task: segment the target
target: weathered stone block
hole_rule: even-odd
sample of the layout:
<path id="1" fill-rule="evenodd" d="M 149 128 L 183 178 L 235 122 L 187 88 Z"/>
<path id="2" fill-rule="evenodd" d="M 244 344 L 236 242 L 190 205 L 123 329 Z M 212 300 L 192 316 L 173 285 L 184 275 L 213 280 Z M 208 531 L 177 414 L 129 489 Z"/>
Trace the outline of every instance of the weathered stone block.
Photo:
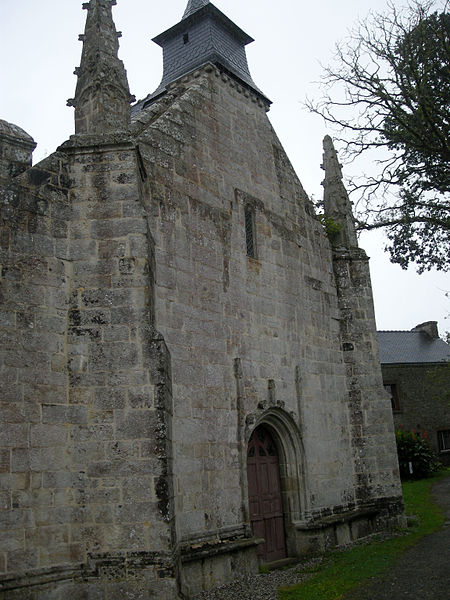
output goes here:
<path id="1" fill-rule="evenodd" d="M 121 409 L 125 408 L 126 400 L 126 389 L 116 388 L 112 389 L 108 387 L 104 388 L 99 388 L 95 390 L 94 399 L 94 408 L 98 410 L 108 410 Z"/>
<path id="2" fill-rule="evenodd" d="M 30 467 L 32 471 L 57 471 L 64 468 L 67 462 L 67 457 L 63 449 L 58 446 L 53 447 L 31 448 L 30 451 Z"/>
<path id="3" fill-rule="evenodd" d="M 155 434 L 158 421 L 157 415 L 154 410 L 145 410 L 116 411 L 116 435 L 118 439 L 145 439 L 153 437 Z"/>
<path id="4" fill-rule="evenodd" d="M 101 424 L 94 424 L 86 426 L 72 426 L 70 432 L 70 437 L 71 441 L 80 442 L 109 441 L 114 439 L 114 427 L 110 424 L 99 423 Z"/>
<path id="5" fill-rule="evenodd" d="M 114 343 L 105 343 L 100 346 L 95 345 L 90 351 L 89 360 L 89 369 L 94 372 L 122 370 L 133 369 L 137 367 L 138 363 L 138 354 L 136 344 L 120 342 Z"/>
<path id="6" fill-rule="evenodd" d="M 103 220 L 99 220 L 91 222 L 91 232 L 94 239 L 105 239 L 112 238 L 110 239 L 125 237 L 131 234 L 141 233 L 145 234 L 147 230 L 146 222 L 142 219 L 125 218 L 127 219 Z"/>
<path id="7" fill-rule="evenodd" d="M 0 423 L 0 445 L 4 447 L 28 447 L 28 429 L 27 425 L 22 424 L 18 424 Z"/>
<path id="8" fill-rule="evenodd" d="M 154 386 L 143 386 L 141 387 L 133 387 L 128 389 L 128 404 L 129 408 L 134 409 L 150 409 L 154 408 L 154 400 L 155 390 Z"/>
<path id="9" fill-rule="evenodd" d="M 25 541 L 23 529 L 19 528 L 15 529 L 10 528 L 5 530 L 0 531 L 0 546 L 5 553 L 24 550 L 24 545 Z M 20 523 L 20 527 L 23 525 Z"/>
<path id="10" fill-rule="evenodd" d="M 24 528 L 28 528 L 33 526 L 33 518 L 32 514 L 30 510 L 22 509 L 15 509 L 17 510 L 1 511 L 0 514 L 0 531 L 9 530 L 15 530 Z M 22 538 L 23 540 L 23 533 Z"/>
<path id="11" fill-rule="evenodd" d="M 42 424 L 44 425 L 32 425 L 30 430 L 31 434 L 30 440 L 33 448 L 40 448 L 58 446 L 65 446 L 68 436 L 68 431 L 67 427 L 60 425 Z"/>

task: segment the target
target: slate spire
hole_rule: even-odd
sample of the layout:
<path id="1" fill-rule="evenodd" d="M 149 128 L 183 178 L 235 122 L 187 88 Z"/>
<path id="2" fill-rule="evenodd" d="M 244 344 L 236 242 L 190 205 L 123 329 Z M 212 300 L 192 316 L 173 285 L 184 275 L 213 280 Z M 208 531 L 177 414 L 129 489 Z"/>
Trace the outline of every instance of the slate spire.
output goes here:
<path id="1" fill-rule="evenodd" d="M 183 18 L 184 19 L 186 18 L 201 8 L 206 5 L 209 4 L 209 0 L 189 0 L 188 3 L 187 7 L 184 13 Z"/>
<path id="2" fill-rule="evenodd" d="M 327 135 L 323 141 L 323 147 L 324 151 L 322 168 L 325 172 L 325 178 L 322 184 L 324 188 L 324 206 L 325 216 L 333 221 L 342 228 L 334 234 L 332 242 L 334 246 L 348 248 L 358 246 L 355 224 L 352 208 L 346 189 L 343 182 L 342 170 L 342 166 L 339 162 L 335 148 L 331 137 Z"/>
<path id="3" fill-rule="evenodd" d="M 80 66 L 75 72 L 78 78 L 74 100 L 69 100 L 68 104 L 75 107 L 75 134 L 100 134 L 127 130 L 130 122 L 130 103 L 133 99 L 130 93 L 126 72 L 123 63 L 118 57 L 119 44 L 118 39 L 121 35 L 116 30 L 112 15 L 112 6 L 116 5 L 116 0 L 91 0 L 83 5 L 83 9 L 87 10 L 85 33 L 79 37 L 83 44 L 83 48 Z"/>

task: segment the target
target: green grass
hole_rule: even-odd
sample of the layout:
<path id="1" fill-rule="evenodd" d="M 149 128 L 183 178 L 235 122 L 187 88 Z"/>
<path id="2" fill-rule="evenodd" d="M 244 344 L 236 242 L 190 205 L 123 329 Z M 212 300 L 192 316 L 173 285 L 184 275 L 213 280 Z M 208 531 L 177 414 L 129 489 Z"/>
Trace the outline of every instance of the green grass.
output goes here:
<path id="1" fill-rule="evenodd" d="M 418 525 L 411 529 L 404 535 L 382 541 L 376 540 L 364 545 L 359 545 L 349 550 L 342 552 L 336 551 L 328 554 L 315 573 L 306 582 L 290 587 L 280 588 L 279 595 L 280 600 L 341 600 L 347 592 L 360 585 L 369 578 L 382 575 L 392 566 L 397 558 L 407 549 L 416 543 L 420 538 L 433 532 L 440 528 L 444 521 L 443 515 L 439 508 L 432 502 L 430 492 L 431 485 L 438 480 L 449 475 L 449 471 L 445 470 L 432 478 L 403 484 L 403 490 L 406 514 L 418 516 Z"/>

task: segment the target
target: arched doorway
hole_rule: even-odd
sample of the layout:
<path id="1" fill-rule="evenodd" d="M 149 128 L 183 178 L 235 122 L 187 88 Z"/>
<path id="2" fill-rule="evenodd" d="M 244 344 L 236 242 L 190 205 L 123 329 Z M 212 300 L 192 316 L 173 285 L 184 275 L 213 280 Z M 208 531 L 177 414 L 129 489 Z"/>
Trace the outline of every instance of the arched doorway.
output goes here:
<path id="1" fill-rule="evenodd" d="M 262 425 L 255 429 L 249 441 L 247 457 L 247 470 L 249 497 L 249 505 L 251 526 L 254 536 L 264 538 L 265 542 L 258 547 L 258 555 L 262 561 L 269 562 L 281 559 L 286 557 L 286 545 L 280 476 L 278 452 L 270 431 Z"/>

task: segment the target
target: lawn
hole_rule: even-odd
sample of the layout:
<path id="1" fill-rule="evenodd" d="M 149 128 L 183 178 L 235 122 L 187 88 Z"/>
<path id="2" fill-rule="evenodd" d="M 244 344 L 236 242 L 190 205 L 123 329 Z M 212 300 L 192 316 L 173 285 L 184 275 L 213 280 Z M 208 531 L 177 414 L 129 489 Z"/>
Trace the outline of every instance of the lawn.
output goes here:
<path id="1" fill-rule="evenodd" d="M 430 489 L 433 483 L 442 478 L 449 475 L 449 469 L 441 472 L 436 476 L 431 478 L 413 482 L 407 482 L 403 484 L 403 490 L 406 515 L 415 515 L 418 519 L 417 524 L 406 533 L 387 540 L 375 540 L 365 545 L 358 545 L 346 551 L 335 551 L 328 554 L 323 562 L 306 582 L 287 588 L 280 588 L 279 596 L 280 600 L 339 600 L 343 598 L 345 593 L 359 585 L 369 578 L 381 575 L 391 567 L 396 559 L 408 548 L 417 542 L 420 538 L 437 530 L 442 526 L 444 519 L 441 511 L 431 500 Z"/>

